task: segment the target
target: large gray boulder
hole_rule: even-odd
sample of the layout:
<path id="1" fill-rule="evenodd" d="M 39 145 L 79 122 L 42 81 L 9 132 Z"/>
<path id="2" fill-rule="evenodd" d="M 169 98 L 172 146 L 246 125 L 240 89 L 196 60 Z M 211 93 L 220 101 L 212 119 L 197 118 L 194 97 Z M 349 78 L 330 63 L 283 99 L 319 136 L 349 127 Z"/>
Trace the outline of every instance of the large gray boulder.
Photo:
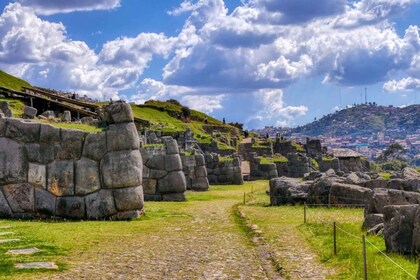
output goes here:
<path id="1" fill-rule="evenodd" d="M 85 132 L 79 130 L 61 129 L 61 144 L 59 149 L 57 153 L 57 159 L 64 160 L 76 159 L 76 160 L 81 158 Z"/>
<path id="2" fill-rule="evenodd" d="M 116 206 L 119 211 L 139 210 L 143 209 L 144 202 L 143 201 L 143 190 L 142 186 L 137 186 L 139 187 L 134 187 L 114 190 L 114 195 Z"/>
<path id="3" fill-rule="evenodd" d="M 28 143 L 39 142 L 40 134 L 40 129 L 41 125 L 39 123 L 27 121 L 24 121 L 20 119 L 9 119 L 7 123 L 7 128 L 5 136 L 9 138 L 19 142 Z"/>
<path id="4" fill-rule="evenodd" d="M 110 125 L 106 133 L 107 137 L 107 148 L 108 152 L 112 151 L 133 150 L 138 150 L 140 143 L 137 130 L 133 122 L 125 123 L 114 124 Z"/>
<path id="5" fill-rule="evenodd" d="M 56 197 L 54 195 L 47 191 L 39 188 L 35 188 L 35 211 L 39 216 L 44 217 L 50 217 L 54 215 L 55 215 Z"/>
<path id="6" fill-rule="evenodd" d="M 363 226 L 362 224 L 362 229 L 367 230 L 369 230 L 375 227 L 376 225 L 385 223 L 384 222 L 384 219 L 383 214 L 369 214 L 365 216 Z"/>
<path id="7" fill-rule="evenodd" d="M 165 159 L 165 170 L 168 171 L 177 171 L 182 170 L 182 163 L 181 158 L 179 154 L 169 154 L 171 155 L 166 155 L 164 161 Z"/>
<path id="8" fill-rule="evenodd" d="M 207 191 L 209 188 L 209 182 L 207 177 L 196 177 L 192 182 L 191 189 L 195 191 Z"/>
<path id="9" fill-rule="evenodd" d="M 372 191 L 369 196 L 367 202 L 365 209 L 365 215 L 377 213 L 384 213 L 384 207 L 388 205 L 401 205 L 420 204 L 420 193 L 411 192 L 407 192 L 399 190 L 377 188 Z"/>
<path id="10" fill-rule="evenodd" d="M 74 195 L 74 165 L 73 161 L 55 161 L 47 166 L 47 190 L 56 196 L 67 196 Z"/>
<path id="11" fill-rule="evenodd" d="M 29 163 L 28 174 L 28 182 L 33 185 L 41 188 L 46 189 L 47 182 L 46 171 L 46 165 L 39 164 L 33 163 Z"/>
<path id="12" fill-rule="evenodd" d="M 186 181 L 184 173 L 181 171 L 174 171 L 170 172 L 163 178 L 158 181 L 157 191 L 162 194 L 175 193 L 182 193 L 186 191 Z"/>
<path id="13" fill-rule="evenodd" d="M 97 133 L 93 133 L 87 134 L 85 140 L 83 148 L 83 156 L 98 161 L 100 161 L 104 155 L 107 151 L 106 142 L 106 133 L 104 132 L 99 132 Z"/>
<path id="14" fill-rule="evenodd" d="M 406 254 L 411 254 L 413 251 L 413 239 L 414 221 L 415 215 L 420 205 L 389 205 L 384 207 L 384 235 L 387 252 L 392 252 Z"/>
<path id="15" fill-rule="evenodd" d="M 109 116 L 112 123 L 116 123 L 133 122 L 134 120 L 131 108 L 129 104 L 128 103 L 117 101 L 119 102 L 114 102 L 108 105 L 105 109 L 107 112 Z"/>
<path id="16" fill-rule="evenodd" d="M 131 151 L 123 151 L 107 153 L 101 161 L 100 165 L 103 183 L 105 188 L 121 188 L 128 187 L 137 186 L 141 185 L 142 181 L 142 161 L 140 153 L 138 150 L 133 150 Z"/>
<path id="17" fill-rule="evenodd" d="M 111 216 L 118 212 L 116 209 L 113 195 L 112 190 L 104 190 L 104 189 L 97 192 L 90 194 L 85 197 L 86 215 L 88 219 L 103 219 Z"/>
<path id="18" fill-rule="evenodd" d="M 96 161 L 84 157 L 77 161 L 76 164 L 75 188 L 76 195 L 84 195 L 95 192 L 100 189 L 99 165 Z"/>
<path id="19" fill-rule="evenodd" d="M 52 144 L 58 144 L 60 141 L 60 128 L 58 128 L 48 124 L 42 124 L 40 130 L 40 141 L 41 143 Z"/>
<path id="20" fill-rule="evenodd" d="M 171 139 L 171 140 L 166 141 L 166 150 L 168 155 L 173 154 L 179 154 L 179 150 L 177 142 L 175 139 Z"/>
<path id="21" fill-rule="evenodd" d="M 294 204 L 304 202 L 307 196 L 309 188 L 312 182 L 310 181 L 301 182 L 299 179 L 295 179 L 286 177 L 277 178 L 271 179 L 269 183 L 270 187 L 270 203 L 272 206 L 276 206 L 288 204 Z"/>
<path id="22" fill-rule="evenodd" d="M 344 204 L 361 205 L 365 205 L 371 191 L 370 189 L 361 187 L 357 185 L 353 185 L 340 183 L 336 183 L 334 182 L 331 187 L 330 191 L 329 204 Z"/>
<path id="23" fill-rule="evenodd" d="M 61 121 L 64 122 L 71 122 L 71 112 L 67 110 L 65 111 L 64 111 L 61 117 Z"/>
<path id="24" fill-rule="evenodd" d="M 37 113 L 37 109 L 33 107 L 27 106 L 24 107 L 24 112 L 23 117 L 29 119 L 34 119 L 36 117 Z"/>
<path id="25" fill-rule="evenodd" d="M 331 186 L 335 183 L 343 183 L 346 181 L 342 178 L 340 178 L 335 175 L 335 172 L 330 172 L 330 174 L 326 176 L 325 174 L 321 177 L 315 180 L 312 185 L 309 189 L 307 197 L 307 201 L 308 203 L 319 204 L 328 204 L 329 202 L 329 195 L 331 190 Z"/>
<path id="26" fill-rule="evenodd" d="M 12 184 L 3 186 L 2 189 L 5 197 L 13 213 L 34 213 L 34 188 L 30 184 L 26 183 L 22 183 L 20 184 Z"/>
<path id="27" fill-rule="evenodd" d="M 4 147 L 0 151 L 0 184 L 2 185 L 11 183 L 24 182 L 27 180 L 27 168 L 28 164 L 26 160 L 27 158 L 27 154 L 25 148 L 20 144 L 7 138 L 0 137 L 0 147 Z"/>
<path id="28" fill-rule="evenodd" d="M 11 217 L 13 213 L 9 206 L 9 205 L 2 191 L 0 189 L 0 217 L 3 218 L 7 218 Z"/>
<path id="29" fill-rule="evenodd" d="M 56 203 L 56 215 L 62 217 L 74 219 L 84 219 L 85 217 L 85 199 L 82 197 L 68 196 L 70 197 L 58 197 Z"/>
<path id="30" fill-rule="evenodd" d="M 56 152 L 60 149 L 59 145 L 55 145 L 44 143 L 29 143 L 25 145 L 25 148 L 28 161 L 33 162 L 41 163 L 42 164 L 46 164 L 50 163 L 54 161 Z"/>

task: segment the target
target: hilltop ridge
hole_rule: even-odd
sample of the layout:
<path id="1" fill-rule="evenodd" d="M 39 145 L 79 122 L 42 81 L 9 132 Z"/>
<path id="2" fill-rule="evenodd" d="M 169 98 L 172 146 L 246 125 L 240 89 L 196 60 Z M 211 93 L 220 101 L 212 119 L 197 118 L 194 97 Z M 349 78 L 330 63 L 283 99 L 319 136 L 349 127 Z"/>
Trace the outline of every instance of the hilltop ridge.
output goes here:
<path id="1" fill-rule="evenodd" d="M 414 133 L 420 128 L 420 105 L 411 105 L 406 107 L 380 106 L 371 103 L 357 105 L 353 107 L 344 109 L 328 115 L 324 116 L 320 119 L 308 124 L 292 129 L 291 133 L 299 133 L 313 137 L 321 135 L 352 136 L 373 134 L 378 132 L 399 133 L 407 134 Z"/>

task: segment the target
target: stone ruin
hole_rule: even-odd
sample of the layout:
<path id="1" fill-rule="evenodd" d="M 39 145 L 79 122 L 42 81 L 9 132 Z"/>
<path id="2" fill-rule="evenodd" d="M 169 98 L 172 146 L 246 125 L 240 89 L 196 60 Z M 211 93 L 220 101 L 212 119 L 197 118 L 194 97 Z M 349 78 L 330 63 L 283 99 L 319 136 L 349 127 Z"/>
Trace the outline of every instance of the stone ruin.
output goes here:
<path id="1" fill-rule="evenodd" d="M 57 128 L 50 125 L 20 119 L 6 118 L 0 119 L 0 218 L 41 218 L 58 217 L 72 219 L 129 219 L 138 217 L 143 209 L 142 166 L 142 161 L 139 149 L 139 141 L 130 106 L 126 103 L 116 102 L 104 108 L 106 120 L 110 124 L 107 131 L 96 133 L 87 133 L 82 131 Z"/>
<path id="2" fill-rule="evenodd" d="M 187 190 L 200 191 L 207 191 L 209 188 L 209 183 L 207 171 L 205 164 L 205 160 L 204 155 L 200 154 L 195 155 L 189 155 L 191 156 L 181 155 L 183 171 L 186 178 Z"/>
<path id="3" fill-rule="evenodd" d="M 147 146 L 140 148 L 143 162 L 143 175 L 144 197 L 145 201 L 185 201 L 186 181 L 183 169 L 181 158 L 176 140 L 169 137 L 164 138 L 165 144 L 160 146 Z"/>
<path id="4" fill-rule="evenodd" d="M 249 158 L 250 166 L 250 180 L 261 179 L 270 179 L 278 177 L 278 175 L 277 168 L 275 163 L 261 163 L 261 158 L 259 158 L 257 153 L 251 153 L 249 154 L 250 160 Z"/>
<path id="5" fill-rule="evenodd" d="M 239 157 L 235 156 L 228 160 L 220 160 L 219 154 L 206 154 L 204 155 L 206 167 L 208 175 L 208 179 L 210 184 L 229 184 L 240 185 L 244 184 L 244 182 L 241 167 L 241 162 Z"/>

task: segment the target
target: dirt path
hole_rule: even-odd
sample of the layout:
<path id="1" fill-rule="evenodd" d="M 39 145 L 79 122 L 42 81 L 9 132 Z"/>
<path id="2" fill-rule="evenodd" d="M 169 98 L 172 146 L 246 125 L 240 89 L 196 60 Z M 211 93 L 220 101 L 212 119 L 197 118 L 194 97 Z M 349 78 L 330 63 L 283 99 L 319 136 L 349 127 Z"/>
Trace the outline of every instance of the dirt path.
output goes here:
<path id="1" fill-rule="evenodd" d="M 281 279 L 267 274 L 257 251 L 257 247 L 251 244 L 234 219 L 232 212 L 233 205 L 239 201 L 232 200 L 216 200 L 197 203 L 185 203 L 185 207 L 180 207 L 182 214 L 173 215 L 170 219 L 166 218 L 161 221 L 156 221 L 156 227 L 152 232 L 142 233 L 141 230 L 132 236 L 121 238 L 110 238 L 109 244 L 102 244 L 98 246 L 93 246 L 81 251 L 76 250 L 66 261 L 71 265 L 69 270 L 46 277 L 48 279 L 205 279 Z"/>

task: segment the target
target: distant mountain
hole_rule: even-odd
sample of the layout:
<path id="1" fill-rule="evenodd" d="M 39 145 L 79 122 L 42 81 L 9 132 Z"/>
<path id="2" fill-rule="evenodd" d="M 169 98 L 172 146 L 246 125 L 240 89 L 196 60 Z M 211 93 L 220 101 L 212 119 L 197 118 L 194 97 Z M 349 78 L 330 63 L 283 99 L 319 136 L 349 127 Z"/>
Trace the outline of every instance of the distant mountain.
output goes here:
<path id="1" fill-rule="evenodd" d="M 399 107 L 388 106 L 388 107 L 371 104 L 364 104 L 341 110 L 323 117 L 320 119 L 306 125 L 292 129 L 291 133 L 300 133 L 314 137 L 320 135 L 326 135 L 330 134 L 339 136 L 350 135 L 368 135 L 379 132 L 385 132 L 388 134 L 399 134 L 414 133 L 420 129 L 420 105 L 413 105 L 401 108 Z"/>

